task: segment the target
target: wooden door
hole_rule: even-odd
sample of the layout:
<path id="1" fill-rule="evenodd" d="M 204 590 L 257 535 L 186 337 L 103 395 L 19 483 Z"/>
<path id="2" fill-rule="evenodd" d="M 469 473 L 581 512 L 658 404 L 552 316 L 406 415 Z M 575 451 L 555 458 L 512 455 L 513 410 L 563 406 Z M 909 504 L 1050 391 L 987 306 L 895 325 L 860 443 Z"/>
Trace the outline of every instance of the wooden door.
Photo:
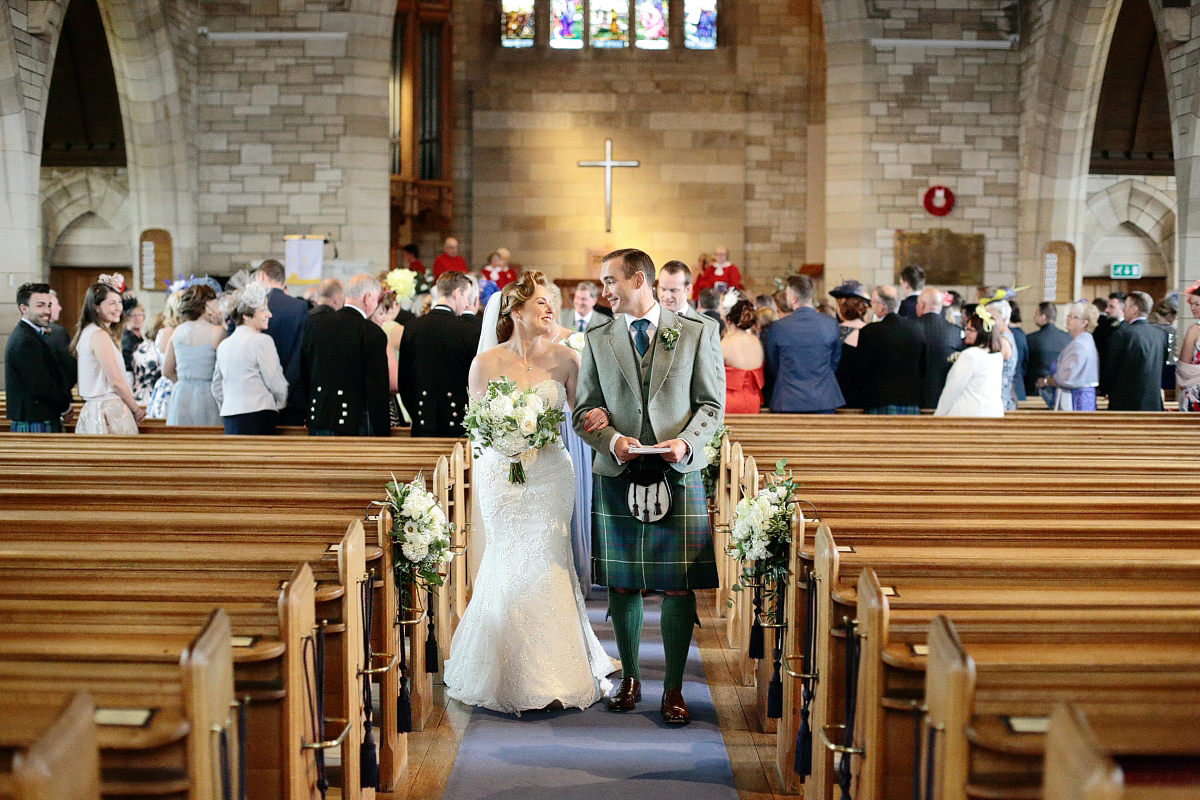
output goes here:
<path id="1" fill-rule="evenodd" d="M 87 290 L 97 280 L 99 275 L 114 270 L 108 267 L 51 267 L 49 284 L 57 292 L 62 309 L 59 321 L 73 336 L 77 325 Z"/>
<path id="2" fill-rule="evenodd" d="M 1167 279 L 1163 277 L 1150 277 L 1133 280 L 1125 279 L 1116 279 L 1092 277 L 1083 279 L 1082 292 L 1083 299 L 1090 300 L 1097 298 L 1106 298 L 1112 292 L 1120 291 L 1128 293 L 1132 291 L 1141 291 L 1147 293 L 1156 304 L 1161 299 L 1167 294 Z"/>

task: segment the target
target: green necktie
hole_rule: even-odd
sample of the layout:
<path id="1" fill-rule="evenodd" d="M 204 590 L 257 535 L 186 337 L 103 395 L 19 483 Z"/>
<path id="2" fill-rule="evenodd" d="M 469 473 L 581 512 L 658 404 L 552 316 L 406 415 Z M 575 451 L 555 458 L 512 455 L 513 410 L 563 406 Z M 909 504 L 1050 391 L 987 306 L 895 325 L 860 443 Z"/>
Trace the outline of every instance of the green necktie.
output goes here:
<path id="1" fill-rule="evenodd" d="M 634 340 L 634 344 L 639 356 L 644 357 L 649 347 L 650 341 L 647 332 L 650 322 L 645 319 L 634 320 L 631 326 L 635 329 Z"/>

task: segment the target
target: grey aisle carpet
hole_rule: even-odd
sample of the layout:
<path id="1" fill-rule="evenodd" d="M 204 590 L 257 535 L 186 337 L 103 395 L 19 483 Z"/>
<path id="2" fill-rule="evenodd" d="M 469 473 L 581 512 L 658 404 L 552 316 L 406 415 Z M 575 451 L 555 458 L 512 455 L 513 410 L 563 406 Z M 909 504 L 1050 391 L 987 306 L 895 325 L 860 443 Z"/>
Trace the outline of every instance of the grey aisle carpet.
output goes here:
<path id="1" fill-rule="evenodd" d="M 641 658 L 643 701 L 633 713 L 609 713 L 600 702 L 587 709 L 552 712 L 526 712 L 520 717 L 474 708 L 443 795 L 443 800 L 629 800 L 642 797 L 657 800 L 737 800 L 732 773 L 697 647 L 692 645 L 683 690 L 693 721 L 683 728 L 669 728 L 662 723 L 658 709 L 662 691 L 663 653 L 659 625 L 660 597 L 646 597 Z M 618 657 L 610 623 L 604 620 L 606 600 L 591 600 L 587 603 L 594 630 L 613 658 Z"/>

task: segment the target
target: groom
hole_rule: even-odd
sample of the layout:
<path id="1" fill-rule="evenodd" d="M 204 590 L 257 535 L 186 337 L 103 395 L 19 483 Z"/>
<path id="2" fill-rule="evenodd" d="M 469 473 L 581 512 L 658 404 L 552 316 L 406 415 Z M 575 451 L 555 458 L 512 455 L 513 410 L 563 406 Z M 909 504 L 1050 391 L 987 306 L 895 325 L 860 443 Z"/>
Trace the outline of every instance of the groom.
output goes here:
<path id="1" fill-rule="evenodd" d="M 656 302 L 652 289 L 656 268 L 646 252 L 623 248 L 607 255 L 601 265 L 602 293 L 611 305 L 615 318 L 587 330 L 573 419 L 576 432 L 595 450 L 592 518 L 594 581 L 609 588 L 609 606 L 623 670 L 622 680 L 607 704 L 610 711 L 630 711 L 641 698 L 638 653 L 643 617 L 641 589 L 663 590 L 661 625 L 666 665 L 661 712 L 665 723 L 683 725 L 691 720 L 681 692 L 684 668 L 697 616 L 694 590 L 718 587 L 712 538 L 700 470 L 705 466 L 704 447 L 722 423 L 725 386 L 723 363 L 716 327 L 671 312 Z M 645 523 L 630 510 L 628 495 L 646 480 L 663 480 L 670 489 L 671 503 L 663 518 Z M 609 424 L 593 433 L 585 430 L 585 416 L 596 407 L 607 411 Z M 637 455 L 630 449 L 651 445 L 667 449 L 662 455 Z"/>

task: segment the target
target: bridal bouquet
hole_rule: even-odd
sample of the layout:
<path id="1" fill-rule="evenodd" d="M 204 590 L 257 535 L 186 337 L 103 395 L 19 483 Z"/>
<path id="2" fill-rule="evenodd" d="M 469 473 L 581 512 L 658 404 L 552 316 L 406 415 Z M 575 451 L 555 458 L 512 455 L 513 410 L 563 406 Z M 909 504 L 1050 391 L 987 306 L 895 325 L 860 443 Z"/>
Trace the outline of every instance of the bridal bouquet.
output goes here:
<path id="1" fill-rule="evenodd" d="M 789 550 L 791 539 L 791 520 L 795 506 L 793 495 L 798 485 L 784 469 L 785 461 L 781 460 L 777 465 L 775 473 L 769 477 L 768 485 L 753 496 L 744 498 L 735 505 L 730 532 L 730 553 L 745 565 L 734 590 L 739 591 L 746 587 L 785 580 L 788 572 Z"/>
<path id="2" fill-rule="evenodd" d="M 557 401 L 557 390 L 547 381 L 536 387 L 522 389 L 506 377 L 490 381 L 483 397 L 470 403 L 465 416 L 465 426 L 472 441 L 478 448 L 489 447 L 510 460 L 509 482 L 521 484 L 525 483 L 525 468 L 533 462 L 539 449 L 559 439 L 559 427 L 566 416 L 552 405 Z"/>
<path id="3" fill-rule="evenodd" d="M 443 585 L 444 579 L 438 570 L 452 558 L 451 543 L 452 524 L 446 518 L 434 495 L 425 489 L 422 478 L 418 477 L 408 484 L 401 484 L 393 480 L 386 485 L 387 503 L 393 517 L 391 534 L 397 584 L 406 590 L 411 582 L 424 589 Z"/>

